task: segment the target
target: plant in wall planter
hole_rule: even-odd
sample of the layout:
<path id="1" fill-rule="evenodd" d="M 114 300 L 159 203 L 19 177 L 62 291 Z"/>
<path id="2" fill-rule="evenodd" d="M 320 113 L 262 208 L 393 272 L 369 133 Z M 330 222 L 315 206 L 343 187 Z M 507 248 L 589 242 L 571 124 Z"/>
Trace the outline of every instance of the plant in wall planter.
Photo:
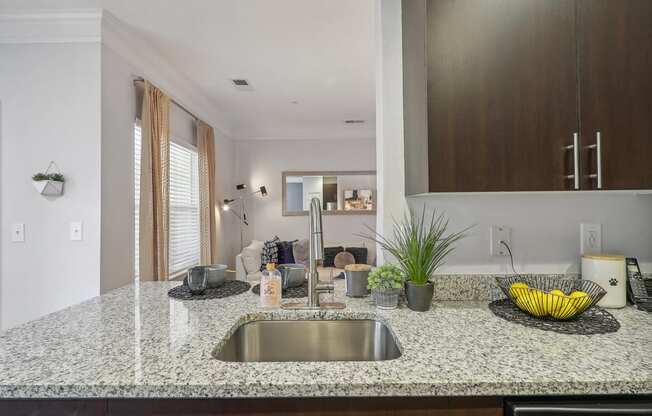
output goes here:
<path id="1" fill-rule="evenodd" d="M 65 180 L 64 176 L 60 173 L 49 173 L 50 168 L 57 165 L 52 161 L 44 173 L 37 173 L 32 176 L 32 181 L 35 188 L 41 195 L 52 196 L 57 196 L 63 194 L 63 187 Z"/>
<path id="2" fill-rule="evenodd" d="M 434 273 L 444 262 L 447 256 L 454 250 L 456 242 L 463 238 L 471 227 L 466 228 L 462 231 L 446 234 L 448 227 L 448 222 L 442 213 L 438 215 L 434 210 L 432 216 L 427 218 L 425 206 L 420 214 L 410 213 L 405 215 L 401 221 L 394 220 L 392 237 L 384 237 L 371 228 L 367 227 L 373 234 L 360 236 L 371 240 L 379 244 L 381 248 L 393 256 L 398 262 L 400 268 L 407 280 L 405 285 L 408 307 L 415 311 L 426 311 L 430 309 L 434 293 L 434 286 L 430 279 Z"/>
<path id="3" fill-rule="evenodd" d="M 393 265 L 387 264 L 379 267 L 368 274 L 368 283 L 367 288 L 371 290 L 373 298 L 378 308 L 383 309 L 394 309 L 398 306 L 399 296 L 403 288 L 403 276 L 401 270 Z"/>

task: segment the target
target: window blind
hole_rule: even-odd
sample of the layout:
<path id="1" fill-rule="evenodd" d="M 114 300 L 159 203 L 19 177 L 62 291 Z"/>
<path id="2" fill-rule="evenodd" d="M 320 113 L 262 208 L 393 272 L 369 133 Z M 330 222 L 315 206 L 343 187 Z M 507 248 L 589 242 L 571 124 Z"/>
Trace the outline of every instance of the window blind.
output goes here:
<path id="1" fill-rule="evenodd" d="M 170 201 L 169 216 L 169 270 L 171 275 L 200 264 L 200 241 L 199 186 L 198 157 L 197 151 L 172 142 L 170 146 L 170 186 L 169 197 Z"/>

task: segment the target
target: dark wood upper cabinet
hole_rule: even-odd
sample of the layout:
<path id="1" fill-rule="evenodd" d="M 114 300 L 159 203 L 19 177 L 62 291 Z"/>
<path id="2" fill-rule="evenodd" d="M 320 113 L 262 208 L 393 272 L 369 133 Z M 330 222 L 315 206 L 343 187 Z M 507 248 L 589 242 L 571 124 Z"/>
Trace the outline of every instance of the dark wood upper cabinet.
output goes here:
<path id="1" fill-rule="evenodd" d="M 595 136 L 600 132 L 600 168 L 602 189 L 652 189 L 652 0 L 403 0 L 404 95 L 406 156 L 406 179 L 408 192 L 456 192 L 597 190 L 598 155 Z M 573 147 L 575 134 L 577 138 L 577 158 Z M 425 107 L 428 113 L 421 117 L 419 111 Z M 415 78 L 426 79 L 425 86 Z M 427 147 L 427 161 L 422 157 Z"/>
<path id="2" fill-rule="evenodd" d="M 429 187 L 431 192 L 484 191 L 528 191 L 569 189 L 574 181 L 564 178 L 573 172 L 571 152 L 563 150 L 564 146 L 570 145 L 578 128 L 577 103 L 577 70 L 574 2 L 565 0 L 431 0 L 427 2 L 428 24 L 427 38 L 428 74 Z"/>
<path id="3" fill-rule="evenodd" d="M 652 189 L 652 0 L 578 0 L 578 27 L 580 50 L 580 101 L 583 150 L 583 189 L 599 189 L 597 173 L 600 166 L 601 189 Z M 599 154 L 596 145 L 599 134 L 601 147 Z"/>

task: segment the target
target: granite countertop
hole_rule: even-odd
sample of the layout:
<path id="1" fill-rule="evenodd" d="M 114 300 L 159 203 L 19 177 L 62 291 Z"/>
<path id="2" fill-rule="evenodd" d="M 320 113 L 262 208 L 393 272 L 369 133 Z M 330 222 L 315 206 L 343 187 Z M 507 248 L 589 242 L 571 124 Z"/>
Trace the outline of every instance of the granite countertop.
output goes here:
<path id="1" fill-rule="evenodd" d="M 652 394 L 652 315 L 630 308 L 612 311 L 622 325 L 618 333 L 590 336 L 562 335 L 512 324 L 492 315 L 485 302 L 437 302 L 429 313 L 417 313 L 404 308 L 392 311 L 378 311 L 365 299 L 346 299 L 347 310 L 325 312 L 263 311 L 258 308 L 258 297 L 250 292 L 234 297 L 203 301 L 181 301 L 168 298 L 166 290 L 179 283 L 143 283 L 127 286 L 0 334 L 0 398 L 229 397 L 400 396 L 459 396 L 569 394 Z M 313 319 L 319 317 L 330 319 L 355 318 L 378 318 L 387 323 L 399 339 L 402 357 L 391 361 L 369 362 L 239 363 L 217 361 L 211 353 L 240 322 L 257 319 Z M 342 298 L 342 282 L 337 282 L 336 298 Z"/>

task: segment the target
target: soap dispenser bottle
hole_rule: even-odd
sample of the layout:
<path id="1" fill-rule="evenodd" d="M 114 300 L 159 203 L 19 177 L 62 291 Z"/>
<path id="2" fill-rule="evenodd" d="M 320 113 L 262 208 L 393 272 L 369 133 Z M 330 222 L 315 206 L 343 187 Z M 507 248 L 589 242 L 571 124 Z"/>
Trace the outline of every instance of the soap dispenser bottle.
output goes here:
<path id="1" fill-rule="evenodd" d="M 266 270 L 262 272 L 262 275 L 260 283 L 260 303 L 262 308 L 278 308 L 281 306 L 282 288 L 282 280 L 280 272 L 275 267 L 275 263 L 268 263 L 266 266 Z"/>

